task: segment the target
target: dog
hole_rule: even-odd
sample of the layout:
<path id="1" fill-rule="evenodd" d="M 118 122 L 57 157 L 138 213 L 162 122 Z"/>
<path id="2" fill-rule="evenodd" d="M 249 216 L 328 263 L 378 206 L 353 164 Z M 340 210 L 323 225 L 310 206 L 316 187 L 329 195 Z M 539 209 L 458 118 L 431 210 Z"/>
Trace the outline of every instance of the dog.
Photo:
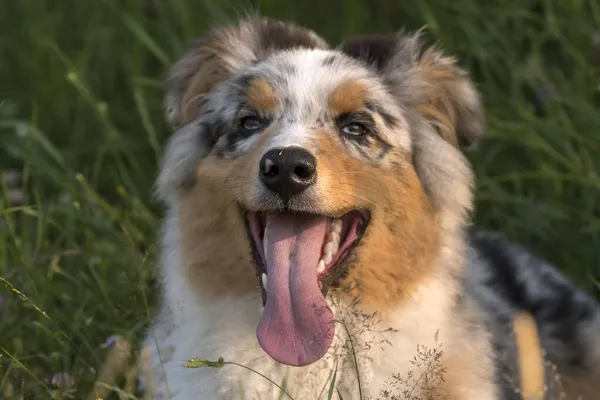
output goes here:
<path id="1" fill-rule="evenodd" d="M 473 205 L 474 175 L 465 155 L 483 134 L 485 117 L 479 94 L 469 74 L 437 47 L 425 45 L 421 31 L 351 37 L 334 48 L 313 31 L 291 23 L 252 15 L 208 31 L 171 67 L 165 90 L 166 117 L 174 131 L 166 146 L 156 184 L 157 197 L 167 205 L 162 232 L 161 307 L 144 341 L 150 355 L 151 370 L 142 387 L 155 399 L 326 399 L 519 399 L 538 389 L 540 398 L 597 398 L 600 388 L 600 305 L 552 266 L 498 235 L 473 229 L 469 221 Z M 204 368 L 189 368 L 186 363 L 195 357 Z"/>

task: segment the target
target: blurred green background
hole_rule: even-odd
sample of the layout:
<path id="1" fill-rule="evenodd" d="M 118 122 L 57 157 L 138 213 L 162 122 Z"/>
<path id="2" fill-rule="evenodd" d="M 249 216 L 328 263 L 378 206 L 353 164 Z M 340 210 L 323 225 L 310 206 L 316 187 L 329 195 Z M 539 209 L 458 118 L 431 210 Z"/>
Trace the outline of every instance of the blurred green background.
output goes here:
<path id="1" fill-rule="evenodd" d="M 152 186 L 162 145 L 169 134 L 162 111 L 162 83 L 169 65 L 181 55 L 190 40 L 207 28 L 256 9 L 266 16 L 292 20 L 314 29 L 334 45 L 348 34 L 384 32 L 427 25 L 429 35 L 473 73 L 487 108 L 487 133 L 478 150 L 470 155 L 478 178 L 476 225 L 501 232 L 554 263 L 585 288 L 593 291 L 600 271 L 600 79 L 600 4 L 595 0 L 338 0 L 266 1 L 168 0 L 0 0 L 0 277 L 0 392 L 4 398 L 47 398 L 44 392 L 55 388 L 59 371 L 72 375 L 73 398 L 84 398 L 107 354 L 101 346 L 111 334 L 137 340 L 153 311 L 155 289 L 152 283 L 158 247 L 156 232 L 162 209 L 152 198 Z"/>

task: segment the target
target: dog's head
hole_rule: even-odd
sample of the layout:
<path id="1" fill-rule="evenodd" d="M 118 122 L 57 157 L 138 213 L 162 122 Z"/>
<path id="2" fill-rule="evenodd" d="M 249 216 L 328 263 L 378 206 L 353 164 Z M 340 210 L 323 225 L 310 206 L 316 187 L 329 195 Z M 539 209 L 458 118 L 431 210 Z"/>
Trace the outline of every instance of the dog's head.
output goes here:
<path id="1" fill-rule="evenodd" d="M 264 307 L 257 331 L 259 343 L 275 360 L 292 365 L 306 365 L 324 356 L 331 344 L 335 317 L 325 301 L 329 291 L 354 298 L 358 304 L 383 312 L 410 298 L 412 290 L 435 271 L 446 237 L 457 235 L 470 205 L 471 174 L 459 148 L 472 145 L 482 131 L 483 116 L 476 91 L 465 73 L 436 49 L 422 47 L 419 35 L 398 34 L 352 38 L 333 50 L 312 31 L 277 21 L 253 18 L 232 26 L 215 29 L 197 42 L 171 70 L 166 97 L 167 117 L 177 131 L 169 141 L 157 185 L 158 194 L 178 212 L 179 250 L 189 281 L 204 296 L 222 296 L 261 290 Z"/>

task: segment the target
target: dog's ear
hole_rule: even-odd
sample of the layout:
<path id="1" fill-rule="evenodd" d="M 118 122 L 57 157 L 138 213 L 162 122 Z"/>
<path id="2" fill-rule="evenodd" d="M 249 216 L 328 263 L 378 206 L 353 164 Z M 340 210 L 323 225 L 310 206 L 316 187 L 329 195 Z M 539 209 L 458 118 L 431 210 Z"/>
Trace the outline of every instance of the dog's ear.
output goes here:
<path id="1" fill-rule="evenodd" d="M 420 32 L 409 35 L 402 32 L 394 34 L 352 37 L 340 45 L 339 49 L 348 55 L 366 63 L 383 77 L 392 92 L 404 106 L 413 107 L 432 124 L 445 140 L 460 148 L 465 149 L 474 146 L 484 130 L 484 111 L 477 91 L 467 72 L 458 66 L 454 58 L 446 56 L 437 48 L 423 46 Z"/>
<path id="2" fill-rule="evenodd" d="M 246 68 L 278 51 L 296 47 L 315 48 L 327 48 L 326 42 L 310 30 L 289 23 L 257 17 L 250 17 L 235 25 L 220 27 L 214 29 L 196 41 L 182 58 L 171 68 L 167 81 L 165 104 L 168 121 L 176 128 L 193 121 L 198 115 L 205 95 L 219 83 L 224 81 Z"/>

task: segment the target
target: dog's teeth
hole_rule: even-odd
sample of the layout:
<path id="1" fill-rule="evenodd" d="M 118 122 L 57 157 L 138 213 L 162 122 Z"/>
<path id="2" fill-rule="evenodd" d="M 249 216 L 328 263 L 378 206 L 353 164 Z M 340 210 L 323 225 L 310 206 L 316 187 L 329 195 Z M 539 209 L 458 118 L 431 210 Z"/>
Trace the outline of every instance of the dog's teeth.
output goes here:
<path id="1" fill-rule="evenodd" d="M 332 259 L 332 253 L 329 251 L 328 251 L 323 259 L 325 263 L 326 264 L 330 263 Z"/>
<path id="2" fill-rule="evenodd" d="M 327 243 L 324 249 L 324 254 L 330 253 L 334 253 L 334 248 L 335 244 L 331 241 Z"/>
<path id="3" fill-rule="evenodd" d="M 332 249 L 332 254 L 334 254 L 335 255 L 339 249 L 340 241 L 339 235 L 337 233 L 333 232 L 331 235 L 330 242 L 331 243 L 333 244 Z"/>
<path id="4" fill-rule="evenodd" d="M 320 260 L 319 265 L 318 263 L 317 273 L 320 274 L 324 272 L 325 268 L 325 262 L 324 260 Z"/>
<path id="5" fill-rule="evenodd" d="M 332 235 L 332 241 L 337 244 L 339 244 L 340 240 L 340 236 L 339 233 L 335 232 L 332 232 L 331 237 Z"/>
<path id="6" fill-rule="evenodd" d="M 263 287 L 265 290 L 266 292 L 267 286 L 267 275 L 264 273 L 262 273 L 261 280 L 262 278 L 262 283 Z"/>
<path id="7" fill-rule="evenodd" d="M 340 239 L 339 234 L 333 231 L 329 233 L 328 238 L 328 242 L 333 243 L 337 246 L 335 247 L 339 246 L 339 243 Z"/>
<path id="8" fill-rule="evenodd" d="M 331 241 L 327 243 L 324 249 L 323 254 L 327 254 L 330 253 L 334 256 L 337 252 L 339 248 L 339 244 L 333 241 Z"/>
<path id="9" fill-rule="evenodd" d="M 342 220 L 338 218 L 334 220 L 333 220 L 331 224 L 331 230 L 339 235 L 341 233 L 342 227 Z"/>

